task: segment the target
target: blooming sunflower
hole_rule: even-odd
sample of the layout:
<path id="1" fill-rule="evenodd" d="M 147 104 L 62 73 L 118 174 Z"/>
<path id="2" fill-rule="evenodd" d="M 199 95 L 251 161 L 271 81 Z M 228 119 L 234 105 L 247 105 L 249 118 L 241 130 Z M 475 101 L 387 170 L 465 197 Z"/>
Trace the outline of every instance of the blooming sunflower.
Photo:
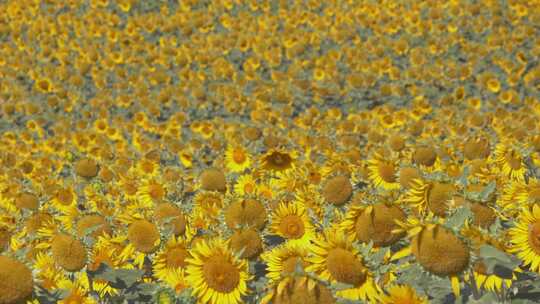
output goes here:
<path id="1" fill-rule="evenodd" d="M 387 294 L 383 295 L 380 300 L 382 304 L 396 304 L 400 303 L 417 304 L 427 304 L 429 303 L 426 297 L 418 295 L 415 289 L 408 285 L 391 285 L 387 290 Z"/>
<path id="2" fill-rule="evenodd" d="M 325 231 L 323 238 L 316 238 L 311 249 L 312 255 L 306 259 L 308 263 L 305 271 L 315 273 L 322 279 L 330 282 L 331 284 L 340 283 L 352 285 L 352 287 L 337 292 L 337 296 L 352 300 L 375 301 L 379 298 L 381 291 L 379 287 L 374 281 L 373 276 L 365 265 L 359 252 L 353 245 L 354 238 L 351 235 L 347 236 L 343 231 L 334 227 Z"/>
<path id="3" fill-rule="evenodd" d="M 248 153 L 245 148 L 238 146 L 234 146 L 230 145 L 227 149 L 225 153 L 225 162 L 226 166 L 230 171 L 235 172 L 242 172 L 251 166 L 251 157 Z"/>
<path id="4" fill-rule="evenodd" d="M 187 285 L 185 281 L 185 271 L 187 264 L 186 259 L 189 258 L 188 241 L 180 238 L 172 237 L 159 252 L 158 251 L 153 261 L 153 272 L 156 278 L 166 283 L 177 292 L 181 292 Z"/>
<path id="5" fill-rule="evenodd" d="M 274 248 L 270 251 L 265 252 L 262 256 L 263 261 L 267 262 L 267 272 L 266 276 L 273 282 L 278 282 L 283 277 L 293 273 L 299 266 L 303 268 L 307 265 L 306 260 L 309 252 L 307 248 L 293 243 L 287 242 Z"/>
<path id="6" fill-rule="evenodd" d="M 291 152 L 287 152 L 283 150 L 277 149 L 270 149 L 266 154 L 262 156 L 261 160 L 262 168 L 265 170 L 273 172 L 279 172 L 288 170 L 294 167 L 294 154 Z"/>
<path id="7" fill-rule="evenodd" d="M 540 204 L 535 204 L 530 208 L 522 211 L 515 222 L 515 226 L 509 230 L 509 234 L 512 245 L 509 251 L 516 254 L 531 271 L 538 272 L 540 271 Z"/>
<path id="8" fill-rule="evenodd" d="M 271 216 L 270 232 L 286 239 L 287 241 L 305 246 L 310 246 L 310 241 L 314 238 L 315 230 L 308 216 L 307 211 L 304 206 L 297 202 L 291 203 L 281 203 Z"/>
<path id="9" fill-rule="evenodd" d="M 528 171 L 526 166 L 524 162 L 524 156 L 520 149 L 512 147 L 503 143 L 499 143 L 495 148 L 493 155 L 493 162 L 498 165 L 502 173 L 505 176 L 513 180 L 524 181 L 526 175 Z"/>
<path id="10" fill-rule="evenodd" d="M 141 206 L 148 208 L 152 208 L 156 204 L 164 201 L 166 197 L 167 193 L 167 189 L 162 182 L 154 178 L 150 178 L 144 180 L 142 184 L 137 191 L 137 197 Z"/>
<path id="11" fill-rule="evenodd" d="M 376 187 L 381 187 L 387 190 L 395 190 L 400 188 L 400 184 L 397 177 L 398 169 L 394 161 L 385 159 L 381 155 L 376 155 L 375 158 L 368 161 L 368 171 L 369 169 L 368 177 Z"/>
<path id="12" fill-rule="evenodd" d="M 252 195 L 256 194 L 257 188 L 257 184 L 255 180 L 251 174 L 245 174 L 238 177 L 234 186 L 234 193 L 240 196 L 251 195 Z"/>
<path id="13" fill-rule="evenodd" d="M 237 257 L 229 247 L 228 242 L 218 238 L 208 240 L 202 240 L 196 243 L 189 253 L 192 257 L 187 259 L 186 280 L 189 285 L 193 287 L 192 294 L 196 296 L 201 303 L 207 303 L 216 304 L 229 303 L 234 304 L 242 302 L 242 297 L 248 293 L 247 282 L 252 278 L 248 272 L 248 266 L 247 262 Z"/>

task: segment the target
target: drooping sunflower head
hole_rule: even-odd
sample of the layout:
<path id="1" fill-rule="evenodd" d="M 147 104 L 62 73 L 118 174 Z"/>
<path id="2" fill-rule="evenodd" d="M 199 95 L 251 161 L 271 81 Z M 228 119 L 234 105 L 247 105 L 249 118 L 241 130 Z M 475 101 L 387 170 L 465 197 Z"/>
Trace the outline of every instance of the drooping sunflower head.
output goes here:
<path id="1" fill-rule="evenodd" d="M 31 297 L 33 291 L 34 283 L 32 272 L 26 265 L 19 261 L 6 256 L 0 256 L 0 278 L 3 278 L 0 282 L 0 303 L 24 303 L 27 299 Z"/>
<path id="2" fill-rule="evenodd" d="M 76 162 L 74 168 L 76 174 L 84 178 L 91 178 L 95 177 L 98 173 L 99 169 L 98 163 L 94 160 L 90 158 L 85 158 Z"/>
<path id="3" fill-rule="evenodd" d="M 171 203 L 161 203 L 155 206 L 154 212 L 154 216 L 158 223 L 166 228 L 171 229 L 174 235 L 183 235 L 186 231 L 187 222 L 186 218 L 182 212 L 179 207 Z"/>
<path id="4" fill-rule="evenodd" d="M 144 253 L 150 253 L 154 252 L 157 248 L 160 242 L 160 233 L 157 226 L 155 224 L 143 219 L 132 221 L 132 223 L 129 226 L 127 233 L 127 238 L 137 251 Z"/>
<path id="5" fill-rule="evenodd" d="M 411 239 L 411 247 L 412 253 L 423 268 L 432 273 L 439 276 L 452 276 L 460 274 L 468 267 L 470 258 L 470 251 L 466 243 L 462 240 L 452 231 L 440 225 L 436 224 L 424 228 Z"/>
<path id="6" fill-rule="evenodd" d="M 379 203 L 374 205 L 364 206 L 357 205 L 350 208 L 346 214 L 346 218 L 342 223 L 342 227 L 347 231 L 354 233 L 358 241 L 366 243 L 372 241 L 374 246 L 381 247 L 392 245 L 405 235 L 402 233 L 396 233 L 392 232 L 398 227 L 396 220 L 404 221 L 406 218 L 406 214 L 399 206 Z"/>
<path id="7" fill-rule="evenodd" d="M 437 159 L 437 153 L 434 147 L 426 145 L 421 145 L 416 148 L 412 155 L 412 160 L 415 164 L 427 167 L 431 167 L 434 166 Z"/>
<path id="8" fill-rule="evenodd" d="M 337 206 L 343 205 L 349 200 L 353 193 L 353 188 L 351 183 L 348 177 L 342 175 L 338 175 L 327 179 L 322 189 L 322 194 L 326 201 Z"/>
<path id="9" fill-rule="evenodd" d="M 261 304 L 275 303 L 276 304 L 294 304 L 298 303 L 313 304 L 331 304 L 336 303 L 336 300 L 332 294 L 331 290 L 323 284 L 311 278 L 297 275 L 292 277 L 287 277 L 276 283 L 274 288 L 261 300 Z"/>
<path id="10" fill-rule="evenodd" d="M 111 226 L 103 216 L 96 214 L 89 214 L 91 215 L 86 215 L 80 218 L 77 222 L 77 232 L 79 237 L 83 237 L 87 234 L 96 239 L 100 236 L 106 234 L 111 234 L 112 232 Z"/>
<path id="11" fill-rule="evenodd" d="M 250 278 L 247 262 L 236 257 L 226 241 L 219 239 L 212 239 L 210 240 L 202 240 L 196 243 L 190 251 L 191 258 L 187 258 L 186 278 L 187 282 L 193 287 L 193 294 L 203 303 L 209 303 L 213 304 L 224 303 L 241 303 L 241 298 L 248 293 L 247 282 Z"/>
<path id="12" fill-rule="evenodd" d="M 225 211 L 225 221 L 228 227 L 232 229 L 242 225 L 247 226 L 254 227 L 255 229 L 259 229 L 263 228 L 266 222 L 267 213 L 264 205 L 260 201 L 253 199 L 239 199 L 241 200 L 236 200 L 229 205 Z"/>
<path id="13" fill-rule="evenodd" d="M 455 186 L 451 183 L 447 182 L 415 180 L 406 195 L 405 201 L 416 207 L 422 213 L 428 211 L 433 213 L 438 216 L 445 216 L 452 198 L 456 190 Z"/>
<path id="14" fill-rule="evenodd" d="M 209 191 L 213 191 L 226 192 L 227 186 L 225 175 L 222 170 L 215 168 L 208 168 L 201 173 L 199 178 L 200 180 L 200 185 L 201 189 Z"/>
<path id="15" fill-rule="evenodd" d="M 236 252 L 241 252 L 241 258 L 252 259 L 257 257 L 263 250 L 263 244 L 261 236 L 259 232 L 255 229 L 251 228 L 245 229 L 236 229 L 230 239 L 230 244 L 231 248 Z"/>
<path id="16" fill-rule="evenodd" d="M 294 156 L 290 153 L 286 152 L 282 150 L 274 149 L 270 149 L 266 154 L 262 156 L 261 161 L 262 167 L 264 170 L 280 172 L 293 168 L 294 164 Z"/>
<path id="17" fill-rule="evenodd" d="M 69 235 L 65 234 L 58 234 L 52 239 L 51 246 L 52 256 L 57 264 L 67 271 L 71 272 L 75 272 L 80 270 L 86 265 L 88 257 L 86 249 L 83 243 L 79 240 Z"/>

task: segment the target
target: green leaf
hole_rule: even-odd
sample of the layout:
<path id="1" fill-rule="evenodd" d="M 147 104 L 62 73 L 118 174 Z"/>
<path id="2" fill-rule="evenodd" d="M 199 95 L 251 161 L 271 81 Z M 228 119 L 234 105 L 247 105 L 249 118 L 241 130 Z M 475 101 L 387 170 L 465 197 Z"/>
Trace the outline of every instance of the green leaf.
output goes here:
<path id="1" fill-rule="evenodd" d="M 466 187 L 468 183 L 468 177 L 470 173 L 470 166 L 468 165 L 466 165 L 463 169 L 462 175 L 458 178 L 457 183 L 463 187 Z"/>
<path id="2" fill-rule="evenodd" d="M 445 222 L 444 226 L 450 229 L 460 229 L 465 223 L 467 221 L 473 217 L 474 216 L 469 207 L 467 206 L 463 206 L 459 208 L 458 208 Z"/>
<path id="3" fill-rule="evenodd" d="M 480 299 L 476 300 L 471 298 L 469 302 L 469 303 L 474 304 L 491 304 L 500 303 L 498 300 L 497 295 L 492 292 L 486 292 Z"/>
<path id="4" fill-rule="evenodd" d="M 491 181 L 479 194 L 481 201 L 487 201 L 494 191 L 496 187 L 496 185 L 495 181 Z"/>
<path id="5" fill-rule="evenodd" d="M 512 278 L 512 271 L 522 263 L 518 258 L 507 254 L 490 245 L 483 245 L 480 249 L 480 256 L 487 268 L 487 273 L 495 274 L 503 278 Z"/>

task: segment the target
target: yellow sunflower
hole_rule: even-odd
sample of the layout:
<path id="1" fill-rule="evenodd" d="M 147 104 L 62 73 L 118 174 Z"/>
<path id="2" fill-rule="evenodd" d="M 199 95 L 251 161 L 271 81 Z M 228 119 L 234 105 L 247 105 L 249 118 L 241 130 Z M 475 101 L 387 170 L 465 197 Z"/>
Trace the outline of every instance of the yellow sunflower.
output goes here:
<path id="1" fill-rule="evenodd" d="M 283 150 L 277 149 L 270 149 L 266 154 L 262 156 L 261 161 L 262 169 L 273 172 L 280 172 L 288 170 L 294 167 L 294 154 L 291 152 L 287 152 Z"/>
<path id="2" fill-rule="evenodd" d="M 251 195 L 255 195 L 257 191 L 257 184 L 255 180 L 251 174 L 245 174 L 238 177 L 234 186 L 234 193 L 240 196 Z"/>
<path id="3" fill-rule="evenodd" d="M 226 166 L 230 171 L 235 172 L 242 172 L 251 166 L 251 157 L 245 148 L 238 146 L 234 146 L 230 145 L 227 149 L 225 153 L 225 162 Z"/>
<path id="4" fill-rule="evenodd" d="M 287 242 L 274 248 L 270 251 L 265 252 L 262 256 L 263 261 L 265 261 L 267 265 L 267 272 L 266 276 L 273 282 L 278 282 L 283 277 L 291 274 L 299 267 L 304 268 L 306 265 L 306 259 L 309 252 L 307 248 L 293 243 Z"/>
<path id="5" fill-rule="evenodd" d="M 271 216 L 270 233 L 280 236 L 290 242 L 304 246 L 309 246 L 311 241 L 315 235 L 315 230 L 309 218 L 307 211 L 304 206 L 296 202 L 291 203 L 281 203 Z"/>
<path id="6" fill-rule="evenodd" d="M 209 240 L 202 240 L 196 243 L 189 252 L 192 257 L 187 259 L 186 278 L 187 284 L 193 288 L 192 294 L 198 298 L 200 303 L 206 303 L 217 304 L 228 303 L 233 304 L 242 303 L 242 297 L 248 293 L 247 282 L 252 278 L 248 272 L 248 265 L 246 261 L 238 258 L 229 247 L 228 242 L 218 238 Z"/>
<path id="7" fill-rule="evenodd" d="M 319 304 L 332 304 L 336 303 L 336 300 L 332 294 L 331 290 L 321 282 L 304 275 L 292 275 L 283 278 L 278 282 L 273 285 L 271 290 L 261 299 L 259 303 L 264 304 L 274 303 L 278 304 L 316 303 Z"/>
<path id="8" fill-rule="evenodd" d="M 387 190 L 395 190 L 400 188 L 400 184 L 398 180 L 398 167 L 394 161 L 388 160 L 379 155 L 372 159 L 368 161 L 368 171 L 369 169 L 368 177 L 376 187 L 380 187 Z"/>
<path id="9" fill-rule="evenodd" d="M 503 143 L 499 143 L 495 148 L 493 156 L 493 162 L 498 165 L 503 175 L 513 180 L 520 181 L 524 181 L 526 175 L 528 171 L 526 166 L 524 162 L 524 156 L 520 149 L 509 146 Z"/>
<path id="10" fill-rule="evenodd" d="M 137 191 L 137 198 L 141 206 L 148 208 L 153 208 L 155 204 L 162 202 L 165 200 L 167 194 L 167 190 L 162 182 L 154 178 L 145 179 L 142 184 Z"/>
<path id="11" fill-rule="evenodd" d="M 189 258 L 188 243 L 187 241 L 180 238 L 172 237 L 160 251 L 156 255 L 153 261 L 153 272 L 156 278 L 166 283 L 177 292 L 181 292 L 187 285 L 185 281 L 185 271 L 187 264 L 186 258 Z"/>
<path id="12" fill-rule="evenodd" d="M 411 184 L 411 187 L 405 195 L 404 202 L 405 202 L 417 208 L 422 213 L 431 212 L 438 216 L 445 216 L 452 198 L 456 190 L 455 186 L 451 183 L 434 181 L 424 181 L 416 178 Z"/>
<path id="13" fill-rule="evenodd" d="M 540 204 L 535 204 L 530 208 L 522 211 L 515 222 L 515 226 L 509 230 L 509 234 L 512 245 L 509 251 L 516 254 L 523 262 L 526 267 L 528 265 L 530 270 L 534 272 L 540 272 Z"/>
<path id="14" fill-rule="evenodd" d="M 323 238 L 316 238 L 311 249 L 312 255 L 307 258 L 308 265 L 305 271 L 314 273 L 324 280 L 328 281 L 332 284 L 339 283 L 351 285 L 353 287 L 336 292 L 337 296 L 352 300 L 359 300 L 371 302 L 379 299 L 381 293 L 381 289 L 375 282 L 373 276 L 369 270 L 365 265 L 362 257 L 359 252 L 353 245 L 354 238 L 350 235 L 347 236 L 344 231 L 334 228 L 330 228 L 324 232 Z"/>
<path id="15" fill-rule="evenodd" d="M 426 297 L 418 295 L 415 289 L 408 285 L 391 285 L 387 290 L 387 294 L 383 295 L 380 300 L 382 304 L 397 304 L 401 303 L 414 304 L 427 304 L 429 303 Z"/>

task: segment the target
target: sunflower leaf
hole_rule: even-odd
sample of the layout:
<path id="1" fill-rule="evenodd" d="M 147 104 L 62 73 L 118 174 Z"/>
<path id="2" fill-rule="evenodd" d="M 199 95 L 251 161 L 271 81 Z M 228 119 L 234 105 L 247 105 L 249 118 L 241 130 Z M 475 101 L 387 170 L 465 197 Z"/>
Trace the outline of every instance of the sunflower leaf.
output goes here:
<path id="1" fill-rule="evenodd" d="M 330 284 L 330 288 L 334 290 L 335 291 L 340 291 L 354 288 L 354 285 L 338 282 L 331 285 Z"/>
<path id="2" fill-rule="evenodd" d="M 522 263 L 518 258 L 509 255 L 503 252 L 492 246 L 487 245 L 483 245 L 480 249 L 480 256 L 487 268 L 487 272 L 490 273 L 495 274 L 503 278 L 512 279 L 512 271 Z"/>
<path id="3" fill-rule="evenodd" d="M 481 201 L 487 201 L 494 191 L 496 187 L 496 183 L 493 181 L 491 181 L 479 194 Z"/>
<path id="4" fill-rule="evenodd" d="M 470 166 L 468 165 L 466 165 L 463 169 L 462 175 L 458 178 L 457 183 L 460 185 L 465 188 L 467 186 L 468 182 L 468 177 L 470 173 Z"/>
<path id="5" fill-rule="evenodd" d="M 470 220 L 473 216 L 473 214 L 468 206 L 462 206 L 457 209 L 447 220 L 444 225 L 446 227 L 450 229 L 459 229 L 464 225 L 466 221 Z"/>

